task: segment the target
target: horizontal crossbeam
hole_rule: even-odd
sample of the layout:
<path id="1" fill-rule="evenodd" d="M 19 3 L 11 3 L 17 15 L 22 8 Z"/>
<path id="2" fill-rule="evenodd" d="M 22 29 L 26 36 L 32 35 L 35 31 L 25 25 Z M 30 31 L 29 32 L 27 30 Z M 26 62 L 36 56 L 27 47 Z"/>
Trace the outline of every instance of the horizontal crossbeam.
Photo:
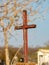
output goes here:
<path id="1" fill-rule="evenodd" d="M 23 29 L 27 29 L 32 28 L 36 28 L 36 25 L 34 24 L 30 25 L 28 25 L 22 26 L 15 26 L 15 30 L 18 29 L 16 30 Z"/>

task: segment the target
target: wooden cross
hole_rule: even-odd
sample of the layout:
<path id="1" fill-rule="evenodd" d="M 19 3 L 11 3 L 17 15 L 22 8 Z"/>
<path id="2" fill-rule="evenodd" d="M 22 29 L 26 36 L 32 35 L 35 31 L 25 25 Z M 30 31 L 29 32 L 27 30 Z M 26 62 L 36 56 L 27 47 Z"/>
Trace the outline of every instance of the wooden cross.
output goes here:
<path id="1" fill-rule="evenodd" d="M 23 34 L 24 46 L 24 62 L 28 62 L 28 38 L 27 33 L 27 29 L 32 28 L 36 28 L 36 25 L 35 24 L 31 25 L 27 25 L 27 11 L 25 10 L 23 10 L 23 25 L 21 26 L 15 26 L 15 30 L 18 30 L 23 29 Z"/>

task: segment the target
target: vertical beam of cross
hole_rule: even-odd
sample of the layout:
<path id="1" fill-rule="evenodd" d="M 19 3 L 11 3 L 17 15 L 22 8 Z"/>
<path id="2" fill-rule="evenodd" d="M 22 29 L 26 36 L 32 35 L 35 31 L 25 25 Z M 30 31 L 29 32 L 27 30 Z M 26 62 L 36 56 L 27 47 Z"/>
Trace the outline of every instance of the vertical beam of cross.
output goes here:
<path id="1" fill-rule="evenodd" d="M 23 12 L 23 28 L 24 26 L 23 31 L 23 35 L 24 47 L 24 62 L 27 62 L 28 60 L 28 40 L 27 29 L 25 29 L 25 26 L 27 26 L 27 11 L 25 9 Z"/>
<path id="2" fill-rule="evenodd" d="M 15 26 L 15 30 L 23 29 L 23 35 L 24 47 L 24 62 L 28 62 L 28 40 L 27 29 L 32 28 L 36 28 L 36 25 L 35 24 L 31 25 L 27 25 L 27 11 L 25 10 L 23 10 L 23 25 L 21 26 Z"/>

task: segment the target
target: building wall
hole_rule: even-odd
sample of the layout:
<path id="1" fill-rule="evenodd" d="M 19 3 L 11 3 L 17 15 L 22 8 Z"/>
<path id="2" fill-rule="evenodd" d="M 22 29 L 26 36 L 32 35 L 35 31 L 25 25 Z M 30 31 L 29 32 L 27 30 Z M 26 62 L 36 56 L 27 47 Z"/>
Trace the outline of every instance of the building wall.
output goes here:
<path id="1" fill-rule="evenodd" d="M 49 52 L 42 51 L 38 51 L 38 65 L 42 65 L 42 63 L 49 63 Z"/>

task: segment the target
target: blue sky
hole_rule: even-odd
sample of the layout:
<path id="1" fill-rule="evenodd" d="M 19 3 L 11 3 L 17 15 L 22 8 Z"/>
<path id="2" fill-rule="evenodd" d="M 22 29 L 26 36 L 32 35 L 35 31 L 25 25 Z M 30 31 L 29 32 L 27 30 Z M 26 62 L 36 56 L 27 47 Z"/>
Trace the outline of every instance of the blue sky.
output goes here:
<path id="1" fill-rule="evenodd" d="M 29 12 L 30 13 L 32 13 L 28 10 L 27 9 L 28 13 L 28 20 L 29 19 L 32 21 L 27 23 L 30 24 L 35 24 L 38 26 L 34 29 L 28 29 L 28 44 L 30 47 L 41 46 L 45 45 L 45 42 L 46 44 L 49 40 L 49 0 L 40 0 L 37 2 L 33 2 L 29 4 L 26 8 L 26 9 L 30 7 L 32 7 L 33 12 L 36 10 L 39 12 L 33 16 L 30 16 Z M 23 31 L 22 30 L 18 30 L 14 31 L 14 27 L 12 27 L 11 30 L 12 30 L 12 34 L 16 37 L 16 39 L 12 36 L 10 36 L 9 43 L 10 45 L 17 46 L 17 47 L 21 45 L 23 45 Z M 4 44 L 4 40 L 2 39 L 4 39 L 3 32 L 1 33 L 0 31 L 0 45 L 2 46 Z M 21 19 L 19 22 L 22 21 Z M 0 1 L 1 1 L 2 0 L 0 0 Z M 22 15 L 22 14 L 21 13 L 21 15 Z"/>

